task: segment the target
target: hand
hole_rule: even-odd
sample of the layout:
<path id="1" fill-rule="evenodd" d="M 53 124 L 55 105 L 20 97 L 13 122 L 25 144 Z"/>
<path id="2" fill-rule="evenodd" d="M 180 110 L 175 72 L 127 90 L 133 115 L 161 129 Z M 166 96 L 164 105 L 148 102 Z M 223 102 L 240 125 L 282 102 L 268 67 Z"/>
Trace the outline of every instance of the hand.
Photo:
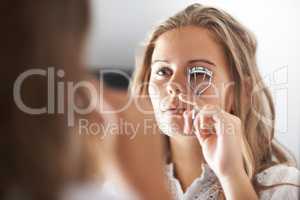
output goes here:
<path id="1" fill-rule="evenodd" d="M 197 113 L 195 118 L 192 123 L 192 116 L 191 111 L 184 114 L 186 125 L 190 127 L 185 128 L 187 134 L 192 130 L 190 126 L 193 125 L 193 132 L 197 137 L 200 143 L 202 149 L 203 155 L 207 163 L 219 178 L 222 177 L 226 177 L 235 176 L 240 174 L 245 173 L 243 165 L 242 150 L 242 133 L 241 122 L 239 118 L 231 114 L 226 112 L 215 106 L 210 105 L 206 105 Z"/>

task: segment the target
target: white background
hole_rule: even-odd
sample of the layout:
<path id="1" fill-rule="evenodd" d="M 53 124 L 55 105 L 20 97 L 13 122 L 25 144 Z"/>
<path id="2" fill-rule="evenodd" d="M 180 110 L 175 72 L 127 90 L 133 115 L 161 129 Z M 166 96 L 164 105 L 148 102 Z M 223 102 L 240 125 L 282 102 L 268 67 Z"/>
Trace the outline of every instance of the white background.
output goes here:
<path id="1" fill-rule="evenodd" d="M 108 0 L 104 1 L 100 0 L 92 0 L 92 20 L 87 52 L 87 65 L 95 67 L 111 67 L 134 68 L 135 56 L 152 27 L 160 21 L 165 19 L 190 4 L 195 2 L 213 5 L 227 11 L 255 33 L 258 41 L 258 51 L 257 58 L 261 73 L 272 90 L 276 106 L 277 119 L 276 136 L 288 149 L 292 151 L 300 164 L 299 154 L 300 146 L 300 67 L 300 31 L 299 27 L 300 23 L 300 2 L 296 0 L 276 1 L 262 1 L 256 0 L 242 1 L 238 0 L 216 1 L 194 1 L 172 0 Z"/>

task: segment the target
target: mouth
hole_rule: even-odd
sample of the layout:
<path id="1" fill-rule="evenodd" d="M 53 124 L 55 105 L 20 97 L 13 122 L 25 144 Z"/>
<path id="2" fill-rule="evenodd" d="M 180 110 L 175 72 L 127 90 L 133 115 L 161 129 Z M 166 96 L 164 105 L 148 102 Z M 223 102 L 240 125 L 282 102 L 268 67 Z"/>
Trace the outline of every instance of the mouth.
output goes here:
<path id="1" fill-rule="evenodd" d="M 162 112 L 170 115 L 177 115 L 182 116 L 184 112 L 186 109 L 184 108 L 169 108 L 171 109 L 167 109 Z"/>

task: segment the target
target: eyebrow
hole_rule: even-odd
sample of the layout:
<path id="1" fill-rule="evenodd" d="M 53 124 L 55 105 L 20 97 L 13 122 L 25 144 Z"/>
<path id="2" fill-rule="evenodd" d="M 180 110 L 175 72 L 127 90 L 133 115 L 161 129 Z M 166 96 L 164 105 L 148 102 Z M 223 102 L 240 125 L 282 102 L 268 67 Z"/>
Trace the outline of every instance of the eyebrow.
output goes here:
<path id="1" fill-rule="evenodd" d="M 168 63 L 170 62 L 166 60 L 162 60 L 158 59 L 153 61 L 150 63 L 152 64 L 159 62 L 163 62 Z"/>
<path id="2" fill-rule="evenodd" d="M 206 63 L 210 65 L 216 66 L 216 64 L 211 61 L 210 61 L 206 59 L 196 59 L 188 61 L 188 64 L 192 64 L 197 62 L 201 62 Z"/>
<path id="3" fill-rule="evenodd" d="M 192 59 L 194 60 L 190 60 L 189 59 L 188 64 L 192 64 L 197 62 L 201 62 L 206 63 L 213 66 L 216 66 L 214 62 L 213 64 L 213 62 L 206 59 Z M 170 62 L 167 60 L 162 60 L 158 59 L 153 61 L 150 63 L 152 64 L 159 62 L 163 62 L 168 63 Z"/>

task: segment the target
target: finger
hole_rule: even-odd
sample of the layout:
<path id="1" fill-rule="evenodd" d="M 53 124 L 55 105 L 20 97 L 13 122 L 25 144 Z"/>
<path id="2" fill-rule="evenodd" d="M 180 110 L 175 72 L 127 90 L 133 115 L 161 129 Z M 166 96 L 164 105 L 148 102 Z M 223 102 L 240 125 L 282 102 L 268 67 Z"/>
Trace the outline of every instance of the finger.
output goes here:
<path id="1" fill-rule="evenodd" d="M 191 135 L 192 135 L 193 129 L 193 122 L 192 115 L 193 115 L 192 111 L 186 111 L 183 113 L 184 121 L 184 134 Z"/>
<path id="2" fill-rule="evenodd" d="M 195 127 L 195 134 L 199 141 L 202 146 L 203 144 L 203 143 L 206 138 L 206 137 L 203 136 L 205 135 L 201 135 L 200 128 L 200 118 L 198 114 L 197 114 L 193 122 L 193 126 Z"/>
<path id="3" fill-rule="evenodd" d="M 219 136 L 220 137 L 236 135 L 236 134 L 240 133 L 241 122 L 239 118 L 234 115 L 231 114 L 222 110 L 222 111 L 213 115 L 213 119 L 216 121 L 216 125 L 217 133 Z"/>
<path id="4" fill-rule="evenodd" d="M 208 129 L 203 129 L 202 127 L 205 120 L 202 116 L 203 115 L 197 114 L 193 124 L 195 128 L 195 134 L 197 137 L 201 145 L 203 145 L 206 139 L 207 139 L 212 135 L 215 133 Z M 209 118 L 208 120 L 210 120 Z"/>
<path id="5" fill-rule="evenodd" d="M 211 105 L 205 105 L 199 112 L 198 117 L 199 115 L 200 121 L 200 128 L 201 130 L 210 129 L 214 129 L 215 119 L 214 121 L 213 116 L 217 114 L 219 111 L 218 107 Z"/>
<path id="6" fill-rule="evenodd" d="M 224 111 L 221 112 L 213 116 L 214 120 L 218 123 L 215 124 L 219 125 L 216 127 L 220 130 L 217 132 L 221 135 L 219 136 L 231 135 L 235 135 L 241 132 L 240 130 L 241 128 L 241 120 L 236 116 L 231 114 Z"/>
<path id="7" fill-rule="evenodd" d="M 205 104 L 200 110 L 199 114 L 206 116 L 212 116 L 216 114 L 221 112 L 221 111 L 220 107 L 215 105 L 209 104 Z"/>

